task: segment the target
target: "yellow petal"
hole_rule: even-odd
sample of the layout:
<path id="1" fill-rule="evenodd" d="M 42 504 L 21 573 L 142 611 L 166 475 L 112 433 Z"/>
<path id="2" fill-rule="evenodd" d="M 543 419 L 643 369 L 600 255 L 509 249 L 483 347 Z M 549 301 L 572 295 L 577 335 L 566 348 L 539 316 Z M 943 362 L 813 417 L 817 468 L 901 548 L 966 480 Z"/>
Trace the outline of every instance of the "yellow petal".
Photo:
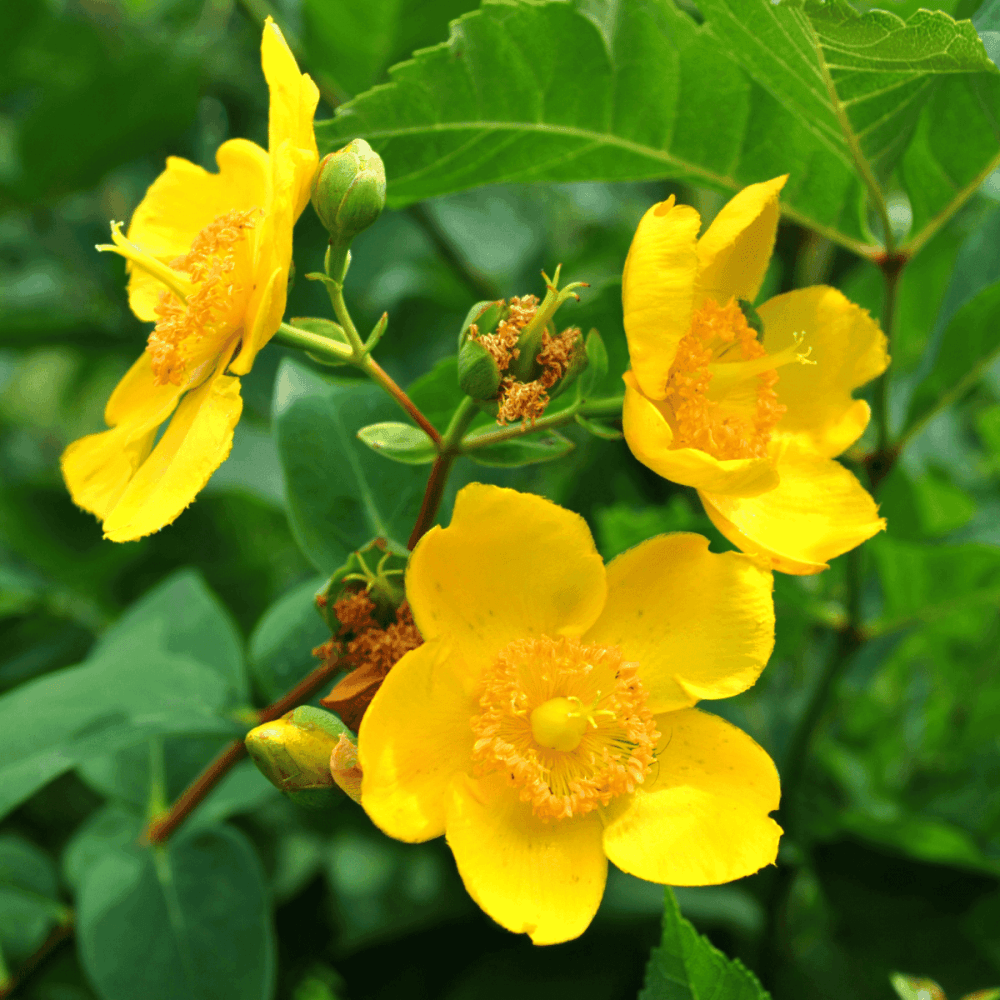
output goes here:
<path id="1" fill-rule="evenodd" d="M 757 680 L 769 657 L 774 643 L 774 615 L 771 574 L 754 558 L 731 552 L 720 554 L 708 552 L 708 540 L 699 535 L 679 533 L 652 538 L 617 557 L 607 566 L 608 598 L 603 613 L 583 641 L 620 646 L 627 660 L 640 663 L 639 678 L 650 693 L 649 708 L 656 713 L 687 707 L 704 698 L 725 698 L 746 690 Z"/>
<path id="2" fill-rule="evenodd" d="M 697 448 L 672 448 L 674 436 L 670 426 L 658 405 L 643 395 L 632 372 L 626 372 L 624 376 L 626 387 L 623 409 L 623 431 L 627 443 L 635 458 L 664 478 L 683 485 L 743 496 L 751 496 L 773 488 L 778 480 L 771 458 L 719 460 Z"/>
<path id="3" fill-rule="evenodd" d="M 472 672 L 469 684 L 474 684 L 480 668 L 511 640 L 533 636 L 579 636 L 598 618 L 606 596 L 605 570 L 584 518 L 538 496 L 475 482 L 458 492 L 450 527 L 431 529 L 418 544 L 409 560 L 405 589 L 418 627 L 425 639 L 441 637 L 451 641 Z"/>
<path id="4" fill-rule="evenodd" d="M 495 776 L 475 781 L 462 774 L 453 781 L 451 802 L 447 817 L 447 838 L 468 893 L 488 915 L 511 932 L 528 934 L 536 945 L 561 943 L 580 936 L 590 924 L 604 893 L 607 865 L 601 844 L 601 824 L 595 812 L 576 818 L 545 822 L 534 815 L 529 804 L 520 802 L 514 789 Z"/>
<path id="5" fill-rule="evenodd" d="M 120 498 L 136 470 L 148 456 L 160 424 L 170 416 L 182 392 L 182 387 L 170 384 L 160 387 L 153 379 L 149 356 L 145 351 L 125 375 L 112 393 L 105 409 L 105 419 L 111 430 L 87 436 L 70 444 L 61 457 L 62 471 L 72 498 L 77 505 L 103 519 L 108 515 Z"/>
<path id="6" fill-rule="evenodd" d="M 631 797 L 611 806 L 603 841 L 608 858 L 621 869 L 649 881 L 674 885 L 710 885 L 744 877 L 775 861 L 781 829 L 767 814 L 778 807 L 780 790 L 777 772 L 767 753 L 742 731 L 717 717 L 691 708 L 657 717 L 661 737 L 652 775 Z"/>
<path id="7" fill-rule="evenodd" d="M 288 266 L 284 268 L 275 268 L 267 280 L 262 280 L 248 307 L 241 349 L 238 356 L 229 368 L 234 375 L 244 375 L 249 372 L 258 352 L 273 336 L 280 326 L 285 309 L 287 292 Z"/>
<path id="8" fill-rule="evenodd" d="M 698 263 L 696 240 L 700 224 L 699 214 L 691 206 L 675 205 L 672 195 L 667 201 L 657 204 L 645 213 L 634 236 L 624 268 L 622 289 L 624 321 L 633 372 L 644 393 L 652 399 L 663 399 L 667 375 L 675 358 L 678 343 L 690 328 Z"/>
<path id="9" fill-rule="evenodd" d="M 804 334 L 802 348 L 811 348 L 811 365 L 792 364 L 781 367 L 776 388 L 780 403 L 788 407 L 776 430 L 782 436 L 794 436 L 827 456 L 838 455 L 860 437 L 868 423 L 870 412 L 867 402 L 852 399 L 851 392 L 881 374 L 888 365 L 887 341 L 878 324 L 866 310 L 852 303 L 836 288 L 817 286 L 787 293 L 771 299 L 758 309 L 765 328 L 763 344 L 770 355 L 795 344 L 795 334 Z"/>
<path id="10" fill-rule="evenodd" d="M 300 215 L 309 199 L 312 176 L 318 160 L 317 148 L 313 128 L 313 119 L 319 96 L 318 89 L 308 75 L 302 74 L 278 26 L 268 16 L 263 32 L 261 50 L 262 65 L 270 93 L 269 124 L 269 149 L 273 155 L 287 139 L 293 147 L 304 151 L 312 157 L 303 162 L 303 168 L 296 173 L 293 204 L 295 219 Z"/>
<path id="11" fill-rule="evenodd" d="M 774 246 L 780 211 L 779 194 L 787 179 L 785 175 L 766 182 L 750 185 L 734 196 L 722 209 L 698 242 L 697 251 L 700 267 L 696 308 L 709 296 L 722 306 L 733 296 L 754 302 L 762 284 Z"/>
<path id="12" fill-rule="evenodd" d="M 212 173 L 182 158 L 169 157 L 165 171 L 154 181 L 134 213 L 127 234 L 129 240 L 165 263 L 188 253 L 197 233 L 219 216 L 233 210 L 261 209 L 266 212 L 270 179 L 270 165 L 267 153 L 254 143 L 241 139 L 233 139 L 220 146 L 216 155 L 220 173 Z M 153 322 L 157 319 L 155 312 L 164 285 L 140 268 L 130 266 L 129 295 L 130 306 L 141 320 Z"/>
<path id="13" fill-rule="evenodd" d="M 459 770 L 470 769 L 473 737 L 470 721 L 479 704 L 463 690 L 462 663 L 445 643 L 430 641 L 403 656 L 390 671 L 362 719 L 358 742 L 359 761 L 362 771 L 362 804 L 375 824 L 392 837 L 412 843 L 438 837 L 444 832 L 450 780 Z"/>
<path id="14" fill-rule="evenodd" d="M 885 527 L 872 498 L 852 474 L 833 459 L 818 455 L 791 443 L 777 450 L 777 466 L 781 481 L 774 490 L 751 499 L 700 492 L 705 511 L 723 535 L 743 550 L 769 557 L 774 568 L 782 572 L 798 575 L 813 574 L 827 568 L 829 560 L 855 547 Z"/>
<path id="15" fill-rule="evenodd" d="M 195 497 L 215 470 L 228 456 L 232 443 L 233 431 L 242 410 L 239 379 L 223 374 L 235 347 L 233 343 L 222 356 L 215 373 L 199 387 L 185 394 L 162 438 L 134 475 L 113 510 L 109 512 L 104 521 L 104 536 L 113 541 L 128 541 L 138 539 L 171 523 Z"/>

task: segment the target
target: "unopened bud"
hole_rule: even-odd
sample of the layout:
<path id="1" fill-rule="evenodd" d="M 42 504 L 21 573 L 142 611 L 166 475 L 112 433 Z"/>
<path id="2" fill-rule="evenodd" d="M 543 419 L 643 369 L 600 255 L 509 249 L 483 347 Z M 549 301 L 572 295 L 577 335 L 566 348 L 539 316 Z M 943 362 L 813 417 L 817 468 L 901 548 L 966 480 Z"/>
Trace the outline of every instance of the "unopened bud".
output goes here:
<path id="1" fill-rule="evenodd" d="M 382 160 L 363 139 L 354 139 L 343 148 L 324 157 L 320 163 L 312 186 L 312 204 L 323 225 L 331 234 L 332 242 L 345 247 L 357 235 L 376 221 L 386 204 L 386 178 Z"/>
<path id="2" fill-rule="evenodd" d="M 357 745 L 346 736 L 342 735 L 339 742 L 332 752 L 330 757 L 329 766 L 333 779 L 339 788 L 356 802 L 360 803 L 362 772 L 358 762 Z"/>
<path id="3" fill-rule="evenodd" d="M 277 787 L 301 804 L 322 806 L 337 798 L 339 793 L 329 794 L 336 786 L 330 770 L 330 759 L 342 736 L 350 736 L 347 727 L 333 714 L 311 706 L 300 706 L 280 718 L 256 727 L 245 738 L 247 750 L 259 770 Z"/>

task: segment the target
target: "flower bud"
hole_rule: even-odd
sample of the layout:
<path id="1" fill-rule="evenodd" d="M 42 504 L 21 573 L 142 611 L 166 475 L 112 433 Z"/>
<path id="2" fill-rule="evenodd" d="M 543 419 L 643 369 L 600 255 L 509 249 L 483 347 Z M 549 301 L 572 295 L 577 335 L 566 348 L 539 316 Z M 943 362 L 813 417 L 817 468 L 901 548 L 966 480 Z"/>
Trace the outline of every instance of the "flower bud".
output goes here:
<path id="1" fill-rule="evenodd" d="M 312 189 L 312 204 L 322 223 L 331 235 L 332 242 L 345 247 L 357 235 L 376 221 L 386 204 L 386 178 L 382 160 L 363 139 L 354 139 L 343 148 L 323 158 L 315 176 Z"/>
<path id="2" fill-rule="evenodd" d="M 325 805 L 339 798 L 339 793 L 329 794 L 336 786 L 330 770 L 330 759 L 342 736 L 350 736 L 346 726 L 333 714 L 311 706 L 300 706 L 278 719 L 258 726 L 245 736 L 247 751 L 260 771 L 277 787 L 302 805 Z"/>

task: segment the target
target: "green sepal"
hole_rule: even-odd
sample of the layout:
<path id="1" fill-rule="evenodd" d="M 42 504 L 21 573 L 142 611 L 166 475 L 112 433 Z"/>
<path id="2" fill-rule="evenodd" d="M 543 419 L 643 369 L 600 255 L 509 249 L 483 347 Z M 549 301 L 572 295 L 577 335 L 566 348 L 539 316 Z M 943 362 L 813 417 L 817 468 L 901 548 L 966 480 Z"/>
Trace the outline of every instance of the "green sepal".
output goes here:
<path id="1" fill-rule="evenodd" d="M 572 451 L 575 446 L 572 441 L 554 431 L 541 434 L 509 439 L 486 447 L 469 450 L 464 454 L 478 464 L 490 467 L 510 468 L 548 461 L 560 458 Z"/>
<path id="2" fill-rule="evenodd" d="M 484 346 L 477 339 L 467 339 L 458 350 L 458 383 L 462 392 L 476 400 L 494 400 L 498 392 L 502 375 L 496 360 Z"/>
<path id="3" fill-rule="evenodd" d="M 594 436 L 604 440 L 620 440 L 624 437 L 623 433 L 615 428 L 591 419 L 580 414 L 576 414 L 575 419 L 576 423 Z"/>
<path id="4" fill-rule="evenodd" d="M 386 203 L 386 178 L 383 162 L 365 140 L 356 138 L 340 149 L 325 156 L 319 165 L 312 184 L 312 204 L 320 220 L 331 235 L 331 242 L 345 247 L 356 235 L 376 222 Z"/>
<path id="5" fill-rule="evenodd" d="M 377 345 L 386 331 L 388 323 L 388 313 L 384 312 L 373 328 L 369 336 L 365 342 L 365 350 L 370 353 Z"/>
<path id="6" fill-rule="evenodd" d="M 596 329 L 591 329 L 587 334 L 584 344 L 584 349 L 589 363 L 577 381 L 577 399 L 582 402 L 592 397 L 594 393 L 604 382 L 608 374 L 609 361 L 606 347 L 600 334 Z"/>
<path id="7" fill-rule="evenodd" d="M 362 427 L 357 433 L 358 439 L 377 453 L 400 463 L 416 465 L 430 463 L 437 457 L 438 451 L 433 442 L 424 431 L 402 422 L 383 422 Z"/>
<path id="8" fill-rule="evenodd" d="M 469 328 L 474 324 L 476 325 L 480 336 L 494 332 L 499 323 L 508 311 L 506 305 L 503 301 L 483 300 L 472 306 L 466 316 L 459 333 L 458 344 L 460 349 L 469 338 L 468 334 Z"/>
<path id="9" fill-rule="evenodd" d="M 550 398 L 554 399 L 573 386 L 589 367 L 588 357 L 584 344 L 578 341 L 574 347 L 565 372 L 556 383 L 549 392 Z"/>
<path id="10" fill-rule="evenodd" d="M 334 612 L 334 604 L 349 590 L 365 589 L 376 607 L 374 617 L 384 625 L 394 620 L 396 610 L 404 599 L 403 577 L 408 559 L 408 553 L 392 549 L 384 539 L 376 538 L 360 549 L 351 553 L 346 561 L 317 592 L 316 601 L 320 613 L 334 636 L 339 632 L 341 625 Z"/>

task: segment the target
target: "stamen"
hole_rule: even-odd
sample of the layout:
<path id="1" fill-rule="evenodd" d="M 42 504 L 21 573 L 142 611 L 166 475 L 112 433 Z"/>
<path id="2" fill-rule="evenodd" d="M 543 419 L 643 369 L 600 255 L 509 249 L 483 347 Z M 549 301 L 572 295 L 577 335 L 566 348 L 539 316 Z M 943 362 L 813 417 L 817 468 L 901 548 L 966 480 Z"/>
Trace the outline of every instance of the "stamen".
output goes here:
<path id="1" fill-rule="evenodd" d="M 654 761 L 653 752 L 659 737 L 652 714 L 646 707 L 647 693 L 637 677 L 637 664 L 624 662 L 619 648 L 582 644 L 575 638 L 514 641 L 501 650 L 494 665 L 486 672 L 480 704 L 484 712 L 471 720 L 476 740 L 472 754 L 481 773 L 497 772 L 507 776 L 536 814 L 546 820 L 582 815 L 609 803 L 615 796 L 630 793 L 643 781 Z"/>
<path id="2" fill-rule="evenodd" d="M 807 350 L 798 350 L 804 335 L 796 335 L 794 344 L 774 355 L 768 355 L 734 298 L 722 307 L 709 298 L 694 314 L 689 332 L 681 340 L 667 380 L 664 400 L 659 406 L 675 432 L 675 447 L 694 447 L 722 460 L 765 457 L 773 429 L 785 411 L 773 389 L 778 380 L 777 368 L 790 363 L 810 363 Z"/>

